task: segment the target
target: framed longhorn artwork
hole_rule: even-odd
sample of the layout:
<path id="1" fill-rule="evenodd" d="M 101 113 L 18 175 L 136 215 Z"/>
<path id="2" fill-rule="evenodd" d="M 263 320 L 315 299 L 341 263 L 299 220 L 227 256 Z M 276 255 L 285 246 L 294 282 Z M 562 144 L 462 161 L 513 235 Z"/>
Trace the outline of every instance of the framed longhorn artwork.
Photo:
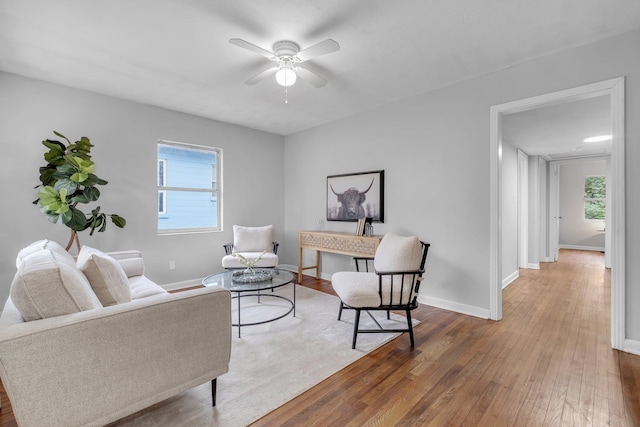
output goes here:
<path id="1" fill-rule="evenodd" d="M 327 176 L 327 221 L 347 221 L 356 222 L 361 218 L 371 217 L 376 222 L 384 222 L 384 170 Z"/>

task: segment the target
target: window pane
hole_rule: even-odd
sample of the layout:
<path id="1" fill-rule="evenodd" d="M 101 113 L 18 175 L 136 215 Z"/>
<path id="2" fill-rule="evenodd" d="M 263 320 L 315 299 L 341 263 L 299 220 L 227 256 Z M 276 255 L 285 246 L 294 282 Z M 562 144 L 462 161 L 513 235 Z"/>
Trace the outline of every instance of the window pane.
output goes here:
<path id="1" fill-rule="evenodd" d="M 212 197 L 211 192 L 181 191 L 166 191 L 166 199 L 167 211 L 166 216 L 158 218 L 158 228 L 161 230 L 170 230 L 217 227 L 217 198 Z"/>
<path id="2" fill-rule="evenodd" d="M 606 185 L 604 176 L 591 176 L 585 178 L 585 198 L 606 198 Z"/>
<path id="3" fill-rule="evenodd" d="M 164 183 L 160 184 L 161 186 L 206 189 L 212 189 L 212 169 L 215 170 L 217 163 L 217 152 L 186 146 L 177 146 L 158 143 L 158 158 L 166 159 L 167 167 L 171 167 L 171 174 L 164 173 Z"/>
<path id="4" fill-rule="evenodd" d="M 604 220 L 605 218 L 606 205 L 604 200 L 586 200 L 585 203 L 585 219 L 590 220 Z"/>

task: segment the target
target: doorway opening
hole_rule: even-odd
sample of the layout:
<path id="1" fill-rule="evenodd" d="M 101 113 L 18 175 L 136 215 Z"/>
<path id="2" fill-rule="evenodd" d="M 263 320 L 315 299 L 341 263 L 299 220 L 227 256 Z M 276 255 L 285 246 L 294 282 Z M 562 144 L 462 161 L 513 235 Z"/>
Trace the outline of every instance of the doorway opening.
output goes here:
<path id="1" fill-rule="evenodd" d="M 611 201 L 610 222 L 611 226 L 611 344 L 613 348 L 623 349 L 625 338 L 625 216 L 624 181 L 624 77 L 618 78 L 565 90 L 544 95 L 492 106 L 490 110 L 490 283 L 490 318 L 499 321 L 502 317 L 502 233 L 501 210 L 502 197 L 501 193 L 502 129 L 501 123 L 503 115 L 562 103 L 605 95 L 610 95 L 611 105 L 612 137 L 611 144 L 611 183 L 610 187 Z"/>

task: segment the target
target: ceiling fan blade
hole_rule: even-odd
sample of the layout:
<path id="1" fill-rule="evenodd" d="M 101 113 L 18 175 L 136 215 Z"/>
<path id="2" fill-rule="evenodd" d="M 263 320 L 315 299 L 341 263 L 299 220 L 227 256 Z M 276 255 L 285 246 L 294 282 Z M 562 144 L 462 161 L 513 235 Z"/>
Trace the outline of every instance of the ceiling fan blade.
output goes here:
<path id="1" fill-rule="evenodd" d="M 275 56 L 273 53 L 266 50 L 246 41 L 242 39 L 237 38 L 233 38 L 228 41 L 232 44 L 246 49 L 265 57 L 271 60 Z"/>
<path id="2" fill-rule="evenodd" d="M 295 70 L 296 74 L 301 78 L 306 81 L 310 83 L 314 86 L 318 88 L 324 87 L 328 82 L 328 81 L 314 72 L 308 69 L 301 66 L 297 66 Z"/>
<path id="3" fill-rule="evenodd" d="M 274 66 L 267 69 L 261 72 L 245 81 L 245 84 L 249 85 L 253 85 L 257 83 L 266 77 L 267 77 L 274 74 L 278 71 L 279 67 L 278 66 Z"/>
<path id="4" fill-rule="evenodd" d="M 316 57 L 330 53 L 341 49 L 338 43 L 332 39 L 328 39 L 323 41 L 309 47 L 299 52 L 296 56 L 302 61 L 306 61 Z"/>

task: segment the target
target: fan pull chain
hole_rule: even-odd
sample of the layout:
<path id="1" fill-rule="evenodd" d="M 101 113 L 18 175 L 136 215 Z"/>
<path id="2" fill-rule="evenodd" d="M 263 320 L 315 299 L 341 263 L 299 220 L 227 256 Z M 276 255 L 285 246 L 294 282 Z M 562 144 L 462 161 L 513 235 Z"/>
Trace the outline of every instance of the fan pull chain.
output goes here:
<path id="1" fill-rule="evenodd" d="M 288 104 L 288 86 L 285 86 L 285 104 Z"/>

